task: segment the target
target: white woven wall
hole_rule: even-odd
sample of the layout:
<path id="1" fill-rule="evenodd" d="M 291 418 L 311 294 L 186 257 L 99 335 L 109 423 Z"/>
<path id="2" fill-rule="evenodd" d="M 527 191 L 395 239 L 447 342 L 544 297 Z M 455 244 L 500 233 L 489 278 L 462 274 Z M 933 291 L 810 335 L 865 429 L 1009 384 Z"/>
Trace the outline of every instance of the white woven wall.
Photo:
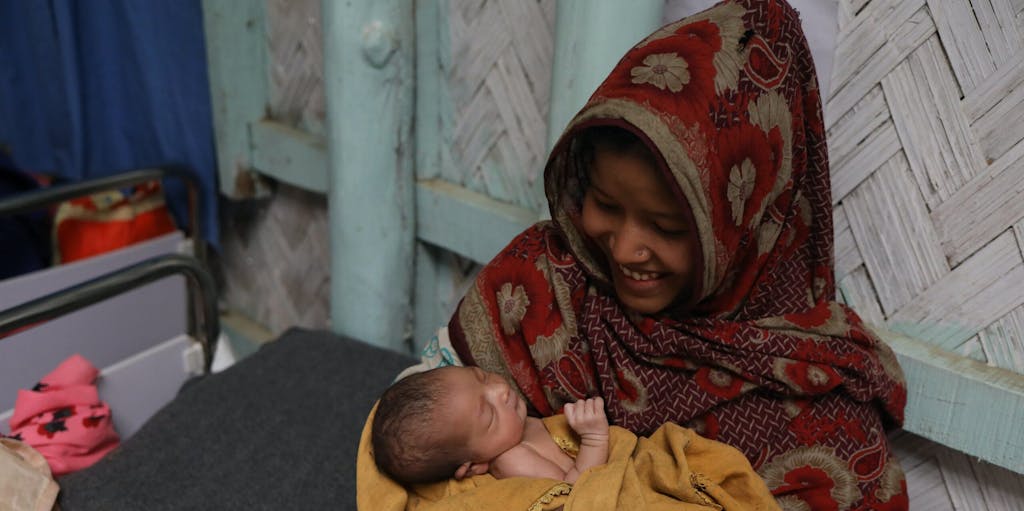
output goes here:
<path id="1" fill-rule="evenodd" d="M 270 89 L 269 116 L 273 119 L 317 135 L 325 135 L 325 95 L 323 87 L 323 38 L 320 12 L 321 0 L 266 0 L 266 25 Z"/>
<path id="2" fill-rule="evenodd" d="M 450 23 L 442 43 L 442 69 L 448 88 L 449 116 L 442 116 L 447 146 L 443 149 L 445 178 L 476 191 L 538 211 L 544 208 L 542 168 L 546 158 L 547 122 L 554 43 L 553 34 L 555 4 L 553 0 L 486 1 L 470 0 L 452 0 L 447 3 L 447 17 Z"/>
<path id="3" fill-rule="evenodd" d="M 1001 367 L 1024 373 L 1024 259 L 1021 252 L 1024 200 L 1024 36 L 1020 1 L 998 0 L 876 0 L 868 1 L 840 1 L 840 29 L 831 100 L 826 107 L 834 121 L 829 130 L 836 226 L 836 270 L 845 298 L 870 320 Z"/>

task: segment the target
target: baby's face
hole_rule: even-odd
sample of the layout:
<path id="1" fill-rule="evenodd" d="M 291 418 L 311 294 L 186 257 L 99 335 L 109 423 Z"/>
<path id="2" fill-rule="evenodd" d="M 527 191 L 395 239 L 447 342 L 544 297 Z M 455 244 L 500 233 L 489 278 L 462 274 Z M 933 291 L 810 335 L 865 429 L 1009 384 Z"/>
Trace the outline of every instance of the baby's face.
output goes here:
<path id="1" fill-rule="evenodd" d="M 475 367 L 449 367 L 442 370 L 441 382 L 448 390 L 447 405 L 440 418 L 442 431 L 447 431 L 466 442 L 476 462 L 489 461 L 522 441 L 526 416 L 526 405 L 517 392 L 499 375 L 487 372 Z"/>

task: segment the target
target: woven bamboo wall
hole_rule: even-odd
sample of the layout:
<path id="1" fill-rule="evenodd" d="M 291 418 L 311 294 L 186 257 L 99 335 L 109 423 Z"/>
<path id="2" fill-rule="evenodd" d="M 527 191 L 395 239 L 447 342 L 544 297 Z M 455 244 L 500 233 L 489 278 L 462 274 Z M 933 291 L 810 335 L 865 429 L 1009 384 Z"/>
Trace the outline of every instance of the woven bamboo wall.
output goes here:
<path id="1" fill-rule="evenodd" d="M 441 68 L 448 87 L 446 100 L 450 115 L 442 115 L 442 128 L 445 147 L 444 151 L 443 178 L 493 197 L 538 211 L 544 208 L 542 168 L 546 158 L 547 123 L 554 38 L 554 0 L 497 2 L 477 1 L 447 1 L 449 25 L 442 35 Z"/>
<path id="2" fill-rule="evenodd" d="M 869 320 L 1000 367 L 1024 373 L 1024 260 L 1022 256 L 1024 205 L 1024 38 L 1021 10 L 1024 3 L 1001 0 L 982 1 L 856 0 L 840 2 L 840 34 L 827 117 L 835 120 L 829 130 L 836 226 L 836 271 L 844 297 Z"/>
<path id="3" fill-rule="evenodd" d="M 842 296 L 867 319 L 999 367 L 1024 373 L 1024 222 L 1024 32 L 1024 1 L 984 0 L 840 0 L 839 31 L 827 118 L 833 121 L 828 131 L 835 211 L 836 273 Z M 1024 478 L 906 433 L 894 441 L 907 474 L 913 509 L 1020 509 L 1024 502 Z"/>
<path id="4" fill-rule="evenodd" d="M 438 177 L 492 197 L 537 211 L 545 209 L 542 172 L 546 157 L 547 123 L 554 44 L 555 1 L 549 0 L 501 1 L 453 0 L 441 3 L 448 26 L 441 26 L 440 68 L 446 88 L 441 91 L 441 155 L 440 176 L 429 176 L 418 170 L 419 178 Z M 454 254 L 447 254 L 441 274 L 450 277 L 450 285 L 439 285 L 437 300 L 443 317 L 450 315 L 480 267 Z"/>
<path id="5" fill-rule="evenodd" d="M 329 328 L 330 269 L 329 230 L 326 198 L 321 195 L 278 184 L 272 199 L 227 204 L 222 209 L 221 227 L 223 235 L 221 252 L 226 283 L 222 299 L 231 309 L 267 328 L 275 336 L 290 327 Z"/>
<path id="6" fill-rule="evenodd" d="M 267 0 L 267 40 L 270 90 L 269 117 L 315 135 L 325 135 L 326 100 L 323 85 L 323 38 L 320 12 L 321 0 Z"/>

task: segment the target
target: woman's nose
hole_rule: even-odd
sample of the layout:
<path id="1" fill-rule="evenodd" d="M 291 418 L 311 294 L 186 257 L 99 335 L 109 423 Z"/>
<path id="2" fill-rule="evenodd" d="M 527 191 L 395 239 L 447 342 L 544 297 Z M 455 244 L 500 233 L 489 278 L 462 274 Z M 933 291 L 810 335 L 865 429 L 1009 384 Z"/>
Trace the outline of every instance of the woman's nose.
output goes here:
<path id="1" fill-rule="evenodd" d="M 650 257 L 650 250 L 644 243 L 643 238 L 633 229 L 627 226 L 625 226 L 610 237 L 610 249 L 612 257 L 617 263 L 624 264 L 644 262 Z"/>

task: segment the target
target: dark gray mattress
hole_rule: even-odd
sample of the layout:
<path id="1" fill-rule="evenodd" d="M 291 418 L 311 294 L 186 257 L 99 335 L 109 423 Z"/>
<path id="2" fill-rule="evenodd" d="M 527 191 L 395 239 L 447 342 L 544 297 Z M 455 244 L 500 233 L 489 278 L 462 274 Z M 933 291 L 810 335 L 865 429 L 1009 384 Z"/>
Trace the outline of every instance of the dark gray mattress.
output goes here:
<path id="1" fill-rule="evenodd" d="M 94 466 L 60 479 L 59 504 L 64 511 L 90 510 L 183 509 L 355 509 L 355 461 L 359 438 L 365 418 L 376 399 L 401 370 L 416 362 L 413 358 L 324 332 L 294 329 L 223 372 L 192 381 L 136 434 Z"/>

